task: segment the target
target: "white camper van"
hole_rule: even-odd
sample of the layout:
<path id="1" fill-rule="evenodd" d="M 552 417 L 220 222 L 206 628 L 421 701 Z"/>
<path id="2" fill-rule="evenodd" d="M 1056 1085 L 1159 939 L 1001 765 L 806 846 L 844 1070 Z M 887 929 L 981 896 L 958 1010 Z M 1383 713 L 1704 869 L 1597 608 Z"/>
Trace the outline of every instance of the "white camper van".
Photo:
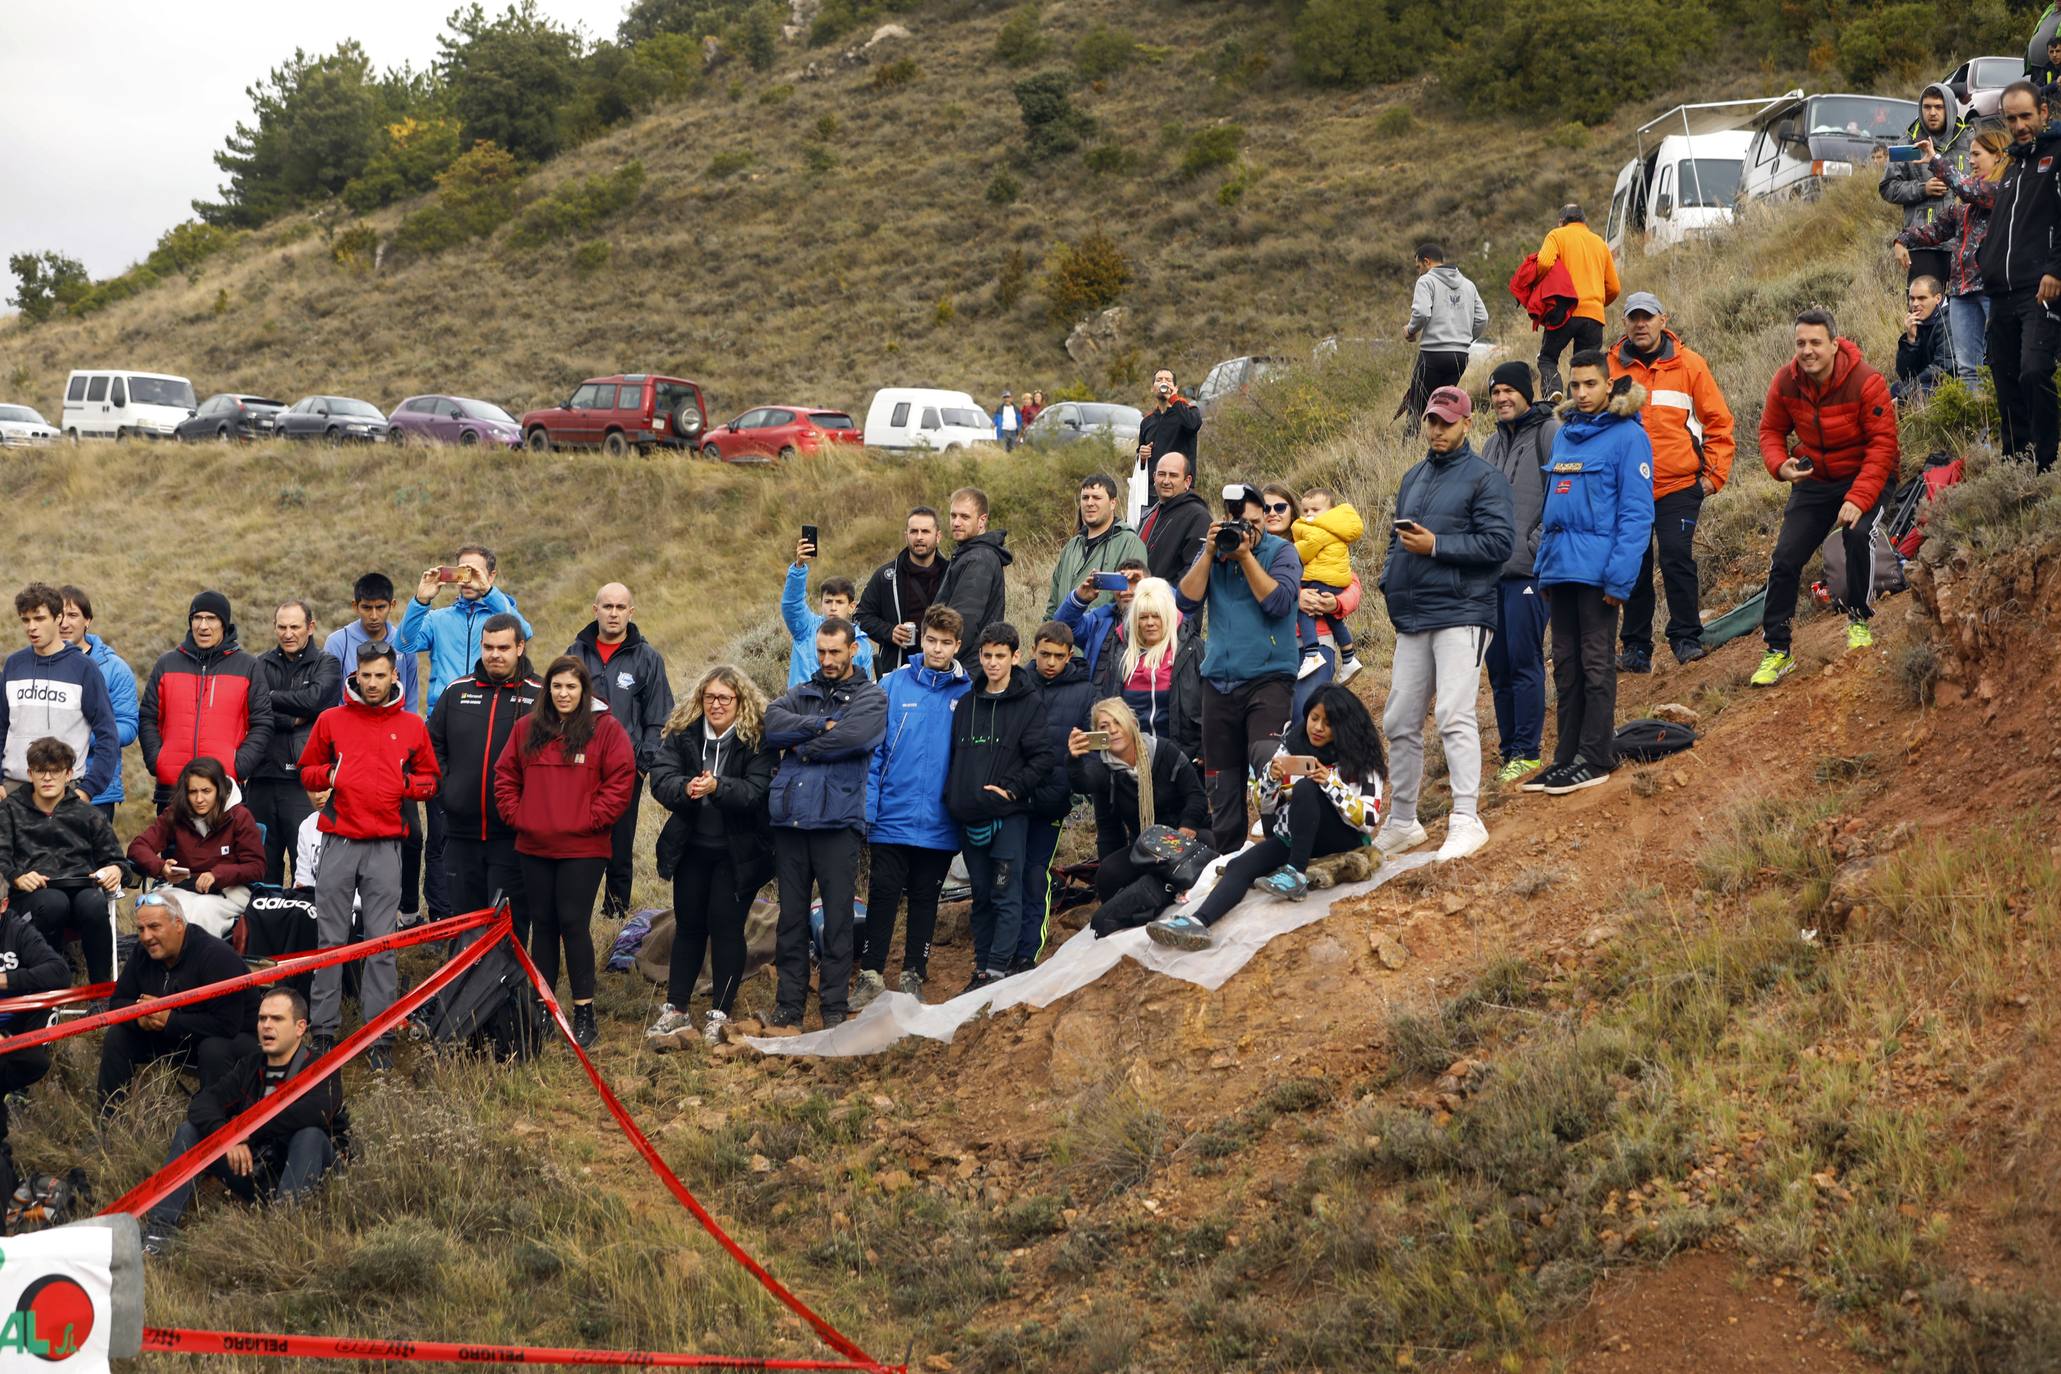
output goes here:
<path id="1" fill-rule="evenodd" d="M 61 429 L 67 439 L 95 438 L 172 437 L 174 427 L 191 416 L 197 404 L 194 388 L 185 377 L 124 370 L 82 370 L 70 372 L 61 415 Z"/>
<path id="2" fill-rule="evenodd" d="M 1799 90 L 1768 106 L 1754 119 L 1755 136 L 1746 153 L 1741 181 L 1741 201 L 1816 197 L 1828 176 L 1849 175 L 1868 165 L 1876 149 L 1902 142 L 1918 115 L 1917 101 L 1858 94 L 1806 95 Z"/>
<path id="3" fill-rule="evenodd" d="M 993 420 L 967 392 L 929 388 L 889 387 L 876 391 L 869 405 L 862 442 L 868 447 L 887 449 L 923 449 L 949 451 L 975 444 L 994 442 Z"/>
<path id="4" fill-rule="evenodd" d="M 1634 245 L 1653 253 L 1732 223 L 1744 156 L 1753 136 L 1749 121 L 1770 103 L 1767 99 L 1678 106 L 1637 130 L 1638 156 L 1620 168 L 1613 190 L 1604 238 L 1620 258 Z"/>

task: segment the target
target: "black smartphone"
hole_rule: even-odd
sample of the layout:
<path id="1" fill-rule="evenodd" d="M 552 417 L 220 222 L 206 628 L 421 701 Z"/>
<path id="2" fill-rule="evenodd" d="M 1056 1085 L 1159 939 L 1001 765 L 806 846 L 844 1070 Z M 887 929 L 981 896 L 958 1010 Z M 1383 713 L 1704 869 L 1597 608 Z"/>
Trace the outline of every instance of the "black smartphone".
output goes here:
<path id="1" fill-rule="evenodd" d="M 1398 518 L 1392 522 L 1394 530 L 1405 531 L 1420 528 L 1414 520 Z"/>
<path id="2" fill-rule="evenodd" d="M 801 540 L 811 547 L 812 552 L 820 552 L 820 546 L 818 540 L 818 527 L 814 524 L 802 524 L 801 529 Z"/>
<path id="3" fill-rule="evenodd" d="M 1814 461 L 1801 455 L 1793 455 L 1792 460 L 1800 472 L 1808 473 L 1814 471 Z"/>

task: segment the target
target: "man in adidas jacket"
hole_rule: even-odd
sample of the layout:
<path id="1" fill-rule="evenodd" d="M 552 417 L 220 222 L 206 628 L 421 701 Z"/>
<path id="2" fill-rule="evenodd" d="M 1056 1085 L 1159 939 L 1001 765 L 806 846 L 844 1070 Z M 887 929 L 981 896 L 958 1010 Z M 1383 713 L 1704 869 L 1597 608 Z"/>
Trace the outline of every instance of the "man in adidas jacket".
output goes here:
<path id="1" fill-rule="evenodd" d="M 2055 371 L 2061 334 L 2061 240 L 2061 131 L 2049 127 L 2049 105 L 2032 83 L 2020 80 L 2005 88 L 2000 111 L 2013 140 L 2008 166 L 1999 184 L 1979 257 L 1984 291 L 1990 298 L 1987 352 L 1999 407 L 2003 452 L 2016 455 L 2030 450 L 2041 473 L 2052 467 L 2061 438 L 2061 398 L 2057 398 Z"/>
<path id="2" fill-rule="evenodd" d="M 4 776 L 7 786 L 27 786 L 27 747 L 39 738 L 55 738 L 66 744 L 78 761 L 76 777 L 82 800 L 99 796 L 119 774 L 120 761 L 117 723 L 104 675 L 87 654 L 64 640 L 59 627 L 65 604 L 57 588 L 34 582 L 17 594 L 14 604 L 29 645 L 9 655 L 0 669 L 0 736 L 4 736 Z"/>
<path id="3" fill-rule="evenodd" d="M 513 615 L 492 616 L 482 627 L 480 658 L 470 676 L 450 684 L 429 717 L 427 730 L 441 779 L 436 800 L 444 815 L 446 889 L 454 913 L 468 913 L 486 907 L 499 893 L 509 901 L 516 938 L 527 943 L 528 924 L 521 871 L 514 845 L 514 831 L 502 820 L 492 792 L 495 766 L 517 720 L 531 712 L 543 688 L 523 650 L 520 623 Z"/>

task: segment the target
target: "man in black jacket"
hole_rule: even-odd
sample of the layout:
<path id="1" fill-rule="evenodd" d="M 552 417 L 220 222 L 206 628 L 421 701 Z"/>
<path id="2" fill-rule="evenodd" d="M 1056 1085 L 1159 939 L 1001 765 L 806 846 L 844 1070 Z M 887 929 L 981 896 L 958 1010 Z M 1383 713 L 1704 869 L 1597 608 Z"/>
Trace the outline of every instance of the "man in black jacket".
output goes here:
<path id="1" fill-rule="evenodd" d="M 312 1190 L 335 1161 L 343 1111 L 341 1077 L 333 1071 L 206 1168 L 246 1203 L 263 1199 L 296 1200 Z M 307 1039 L 309 1007 L 298 991 L 275 987 L 264 994 L 257 1015 L 256 1050 L 238 1059 L 216 1083 L 196 1094 L 172 1141 L 167 1162 L 180 1158 L 221 1127 L 304 1073 L 317 1057 Z M 165 1254 L 197 1189 L 190 1181 L 146 1213 L 144 1249 L 148 1255 Z"/>
<path id="2" fill-rule="evenodd" d="M 1213 519 L 1207 503 L 1193 491 L 1193 477 L 1185 457 L 1173 453 L 1158 461 L 1154 469 L 1154 489 L 1156 501 L 1141 521 L 1140 534 L 1146 545 L 1149 574 L 1172 583 L 1177 582 L 1192 562 Z"/>
<path id="3" fill-rule="evenodd" d="M 629 589 L 619 582 L 601 587 L 594 603 L 595 620 L 582 630 L 566 653 L 583 661 L 592 679 L 594 692 L 629 735 L 636 756 L 637 776 L 627 807 L 612 831 L 613 852 L 604 880 L 603 916 L 626 920 L 631 908 L 633 865 L 638 812 L 646 774 L 657 750 L 661 728 L 675 706 L 663 655 L 642 636 L 632 617 L 635 609 Z"/>
<path id="4" fill-rule="evenodd" d="M 257 1044 L 250 1032 L 251 1010 L 247 990 L 237 990 L 109 1027 L 103 1039 L 97 1082 L 101 1113 L 110 1116 L 138 1069 L 165 1057 L 196 1068 L 203 1090 L 216 1083 Z M 240 977 L 248 972 L 242 960 L 226 942 L 186 923 L 174 891 L 158 890 L 139 899 L 135 912 L 142 955 L 122 968 L 108 1005 L 111 1011 Z"/>
<path id="5" fill-rule="evenodd" d="M 494 768 L 517 720 L 531 712 L 543 688 L 523 650 L 521 623 L 512 613 L 490 616 L 480 632 L 481 654 L 472 674 L 449 685 L 428 718 L 427 731 L 442 775 L 435 804 L 443 808 L 445 843 L 443 859 L 449 897 L 454 913 L 467 913 L 487 907 L 497 893 L 507 898 L 517 939 L 527 941 L 528 923 L 521 872 L 514 846 L 514 832 L 501 818 L 492 793 Z M 461 938 L 461 945 L 478 937 L 475 932 Z"/>
<path id="6" fill-rule="evenodd" d="M 959 660 L 973 672 L 980 632 L 1004 616 L 1006 595 L 1005 570 L 1013 561 L 1013 554 L 1005 548 L 1006 531 L 988 529 L 989 501 L 985 491 L 967 486 L 954 492 L 948 505 L 955 552 L 940 587 L 937 600 L 958 612 L 966 629 Z"/>
<path id="7" fill-rule="evenodd" d="M 1067 742 L 1074 729 L 1085 730 L 1098 692 L 1083 660 L 1074 653 L 1074 637 L 1068 626 L 1054 619 L 1041 625 L 1034 634 L 1030 681 L 1041 697 L 1052 760 L 1047 776 L 1031 796 L 1022 879 L 1018 885 L 1021 901 L 1018 941 L 1011 974 L 1034 967 L 1047 937 L 1050 911 L 1051 862 L 1072 805 Z"/>
<path id="8" fill-rule="evenodd" d="M 1889 390 L 1897 401 L 1923 402 L 1932 390 L 1955 373 L 1956 365 L 1941 281 L 1929 275 L 1914 276 L 1907 287 L 1909 308 L 1897 343 L 1895 377 Z"/>
<path id="9" fill-rule="evenodd" d="M 307 601 L 296 599 L 284 602 L 275 611 L 274 628 L 277 645 L 258 657 L 258 668 L 268 688 L 273 724 L 263 766 L 243 782 L 243 801 L 264 831 L 265 883 L 285 886 L 285 856 L 292 851 L 300 826 L 312 809 L 299 774 L 298 759 L 317 715 L 336 703 L 341 691 L 341 664 L 314 642 L 315 624 Z"/>
<path id="10" fill-rule="evenodd" d="M 875 646 L 874 678 L 881 681 L 898 667 L 921 660 L 920 627 L 925 610 L 936 600 L 949 563 L 939 552 L 940 526 L 936 510 L 920 505 L 909 512 L 905 527 L 905 549 L 875 570 L 861 594 L 853 619 Z"/>
<path id="11" fill-rule="evenodd" d="M 2049 128 L 2049 107 L 2036 87 L 2023 79 L 2005 87 L 2000 109 L 2013 140 L 2010 162 L 1999 185 L 1979 259 L 1985 291 L 1991 299 L 1987 350 L 2000 412 L 2002 448 L 2007 455 L 2020 455 L 2030 449 L 2041 473 L 2052 467 L 2061 438 L 2061 402 L 2055 384 L 2056 349 L 2061 349 L 2061 227 L 2061 131 Z"/>
<path id="12" fill-rule="evenodd" d="M 1175 375 L 1171 369 L 1161 368 L 1153 375 L 1154 408 L 1142 415 L 1139 432 L 1138 465 L 1141 470 L 1156 473 L 1159 459 L 1177 453 L 1184 457 L 1187 482 L 1191 488 L 1197 476 L 1197 439 L 1202 422 L 1200 411 L 1193 403 L 1178 393 Z"/>
<path id="13" fill-rule="evenodd" d="M 62 990 L 70 985 L 71 969 L 63 957 L 49 944 L 23 912 L 9 908 L 4 888 L 0 888 L 0 998 L 12 998 Z M 0 1156 L 6 1156 L 8 1127 L 7 1097 L 24 1090 L 46 1076 L 52 1062 L 47 1045 L 0 1055 Z M 41 1013 L 0 1016 L 0 1038 L 39 1029 L 48 1021 Z"/>

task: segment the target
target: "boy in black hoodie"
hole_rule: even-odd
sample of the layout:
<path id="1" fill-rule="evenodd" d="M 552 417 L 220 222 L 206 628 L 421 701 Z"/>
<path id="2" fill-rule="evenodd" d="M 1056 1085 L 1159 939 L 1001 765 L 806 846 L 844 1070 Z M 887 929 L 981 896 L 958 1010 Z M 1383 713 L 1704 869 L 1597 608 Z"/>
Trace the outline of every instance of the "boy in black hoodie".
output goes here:
<path id="1" fill-rule="evenodd" d="M 1034 967 L 1045 944 L 1049 919 L 1052 859 L 1073 801 L 1068 769 L 1067 739 L 1075 729 L 1085 729 L 1097 692 L 1083 661 L 1074 654 L 1074 635 L 1068 626 L 1054 619 L 1041 625 L 1034 634 L 1032 671 L 1027 675 L 1041 698 L 1053 758 L 1046 777 L 1031 799 L 1021 881 L 1018 941 L 1009 972 L 1022 972 Z"/>
<path id="2" fill-rule="evenodd" d="M 70 985 L 72 971 L 63 957 L 47 943 L 25 913 L 10 907 L 4 888 L 0 888 L 0 998 L 12 998 L 62 990 Z M 42 1046 L 0 1055 L 0 1179 L 12 1179 L 13 1173 L 7 1142 L 9 1119 L 6 1098 L 31 1086 L 46 1075 L 51 1065 L 49 1047 Z M 48 1022 L 45 1014 L 0 1015 L 0 1038 L 39 1029 Z"/>
<path id="3" fill-rule="evenodd" d="M 952 751 L 945 792 L 948 811 L 962 827 L 966 865 L 973 889 L 971 920 L 975 948 L 974 969 L 968 992 L 1007 977 L 1017 949 L 1021 912 L 1018 890 L 1026 853 L 1029 803 L 1049 775 L 1055 756 L 1046 726 L 1043 700 L 1017 662 L 1021 638 L 1007 621 L 986 626 L 979 637 L 980 684 L 959 702 L 953 718 Z"/>

